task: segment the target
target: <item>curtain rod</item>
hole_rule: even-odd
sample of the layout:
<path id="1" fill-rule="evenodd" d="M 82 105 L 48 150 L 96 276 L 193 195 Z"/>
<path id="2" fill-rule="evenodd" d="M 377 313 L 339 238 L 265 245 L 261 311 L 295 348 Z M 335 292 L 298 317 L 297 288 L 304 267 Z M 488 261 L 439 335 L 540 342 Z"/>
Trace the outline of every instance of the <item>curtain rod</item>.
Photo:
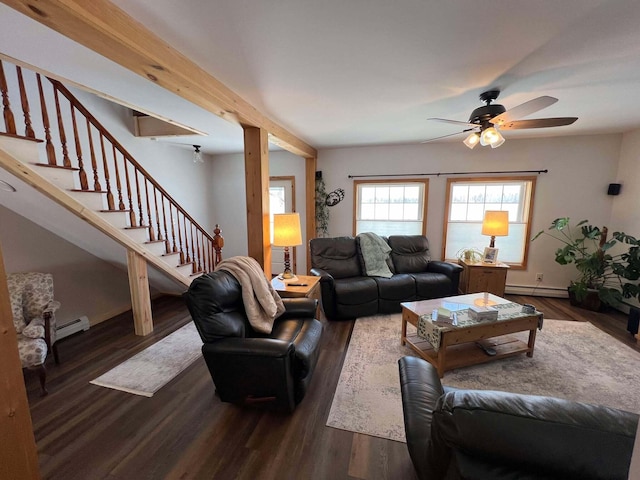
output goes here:
<path id="1" fill-rule="evenodd" d="M 469 172 L 444 172 L 426 173 L 404 174 L 382 174 L 360 175 L 348 175 L 348 178 L 357 178 L 380 177 L 403 177 L 426 176 L 458 175 L 467 175 L 490 174 L 509 174 L 538 173 L 536 174 L 548 173 L 547 169 L 542 170 L 523 170 L 501 171 L 491 171 Z"/>

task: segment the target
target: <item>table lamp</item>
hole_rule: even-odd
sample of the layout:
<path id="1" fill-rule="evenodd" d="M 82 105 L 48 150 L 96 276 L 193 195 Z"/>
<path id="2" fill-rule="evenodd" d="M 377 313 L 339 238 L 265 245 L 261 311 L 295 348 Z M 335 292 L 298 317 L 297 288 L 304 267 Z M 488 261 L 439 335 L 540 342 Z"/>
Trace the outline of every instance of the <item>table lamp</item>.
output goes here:
<path id="1" fill-rule="evenodd" d="M 302 245 L 302 240 L 299 213 L 286 213 L 282 214 L 274 214 L 274 235 L 273 246 L 284 247 L 284 272 L 279 276 L 285 280 L 292 280 L 296 278 L 291 269 L 290 262 L 289 247 L 298 245 Z"/>
<path id="2" fill-rule="evenodd" d="M 484 217 L 481 234 L 491 236 L 490 244 L 490 248 L 495 248 L 495 236 L 507 236 L 509 231 L 509 211 L 497 211 L 487 210 Z"/>

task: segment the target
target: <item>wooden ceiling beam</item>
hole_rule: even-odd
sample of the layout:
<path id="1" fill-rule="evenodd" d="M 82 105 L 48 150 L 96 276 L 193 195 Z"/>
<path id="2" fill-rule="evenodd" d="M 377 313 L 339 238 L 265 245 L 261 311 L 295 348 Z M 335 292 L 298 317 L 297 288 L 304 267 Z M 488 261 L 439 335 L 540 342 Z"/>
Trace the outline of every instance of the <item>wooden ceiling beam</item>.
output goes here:
<path id="1" fill-rule="evenodd" d="M 271 134 L 271 141 L 290 152 L 303 157 L 317 157 L 315 149 L 264 115 L 238 95 L 192 61 L 180 53 L 108 0 L 10 0 L 0 0 L 10 7 L 66 36 L 145 78 L 195 104 L 227 120 L 238 121 L 244 125 L 263 129 Z"/>

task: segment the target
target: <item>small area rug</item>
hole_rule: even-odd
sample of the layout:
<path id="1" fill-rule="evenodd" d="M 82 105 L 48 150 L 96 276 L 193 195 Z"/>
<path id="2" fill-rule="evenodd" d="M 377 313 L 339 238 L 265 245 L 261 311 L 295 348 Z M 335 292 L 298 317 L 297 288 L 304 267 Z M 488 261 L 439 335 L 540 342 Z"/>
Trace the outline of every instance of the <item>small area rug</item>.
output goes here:
<path id="1" fill-rule="evenodd" d="M 193 363 L 201 354 L 202 342 L 194 324 L 189 323 L 176 331 L 90 382 L 96 385 L 144 396 L 151 397 L 157 391 Z"/>
<path id="2" fill-rule="evenodd" d="M 588 403 L 604 405 L 640 414 L 640 353 L 619 342 L 589 323 L 545 319 L 543 329 L 537 333 L 534 356 L 530 358 L 522 355 L 446 372 L 442 384 L 462 388 L 508 391 L 525 394 L 552 396 Z M 397 360 L 403 356 L 414 354 L 408 347 L 400 345 L 401 315 L 397 314 L 363 318 L 356 321 L 327 422 L 327 426 L 403 442 L 405 437 Z M 514 335 L 526 341 L 528 331 Z"/>

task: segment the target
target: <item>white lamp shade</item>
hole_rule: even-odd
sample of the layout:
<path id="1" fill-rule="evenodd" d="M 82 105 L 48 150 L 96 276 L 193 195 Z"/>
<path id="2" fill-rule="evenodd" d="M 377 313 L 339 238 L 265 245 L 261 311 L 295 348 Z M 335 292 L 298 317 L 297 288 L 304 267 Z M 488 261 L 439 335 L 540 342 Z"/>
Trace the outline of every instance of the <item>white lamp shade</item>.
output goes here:
<path id="1" fill-rule="evenodd" d="M 480 140 L 480 135 L 476 132 L 474 132 L 468 135 L 468 136 L 463 142 L 468 148 L 472 149 L 478 144 Z"/>
<path id="2" fill-rule="evenodd" d="M 486 210 L 482 226 L 482 234 L 490 236 L 507 236 L 509 231 L 509 211 L 496 211 Z"/>
<path id="3" fill-rule="evenodd" d="M 302 244 L 302 238 L 299 213 L 286 213 L 282 214 L 274 214 L 274 237 L 273 246 L 286 247 L 300 245 Z"/>
<path id="4" fill-rule="evenodd" d="M 491 142 L 491 146 L 492 148 L 496 148 L 502 145 L 505 141 L 504 137 L 500 134 L 500 133 L 496 128 L 496 134 L 497 134 L 493 141 Z"/>
<path id="5" fill-rule="evenodd" d="M 491 145 L 494 149 L 504 143 L 504 138 L 495 127 L 489 127 L 482 131 L 480 138 L 480 142 L 482 146 Z"/>

